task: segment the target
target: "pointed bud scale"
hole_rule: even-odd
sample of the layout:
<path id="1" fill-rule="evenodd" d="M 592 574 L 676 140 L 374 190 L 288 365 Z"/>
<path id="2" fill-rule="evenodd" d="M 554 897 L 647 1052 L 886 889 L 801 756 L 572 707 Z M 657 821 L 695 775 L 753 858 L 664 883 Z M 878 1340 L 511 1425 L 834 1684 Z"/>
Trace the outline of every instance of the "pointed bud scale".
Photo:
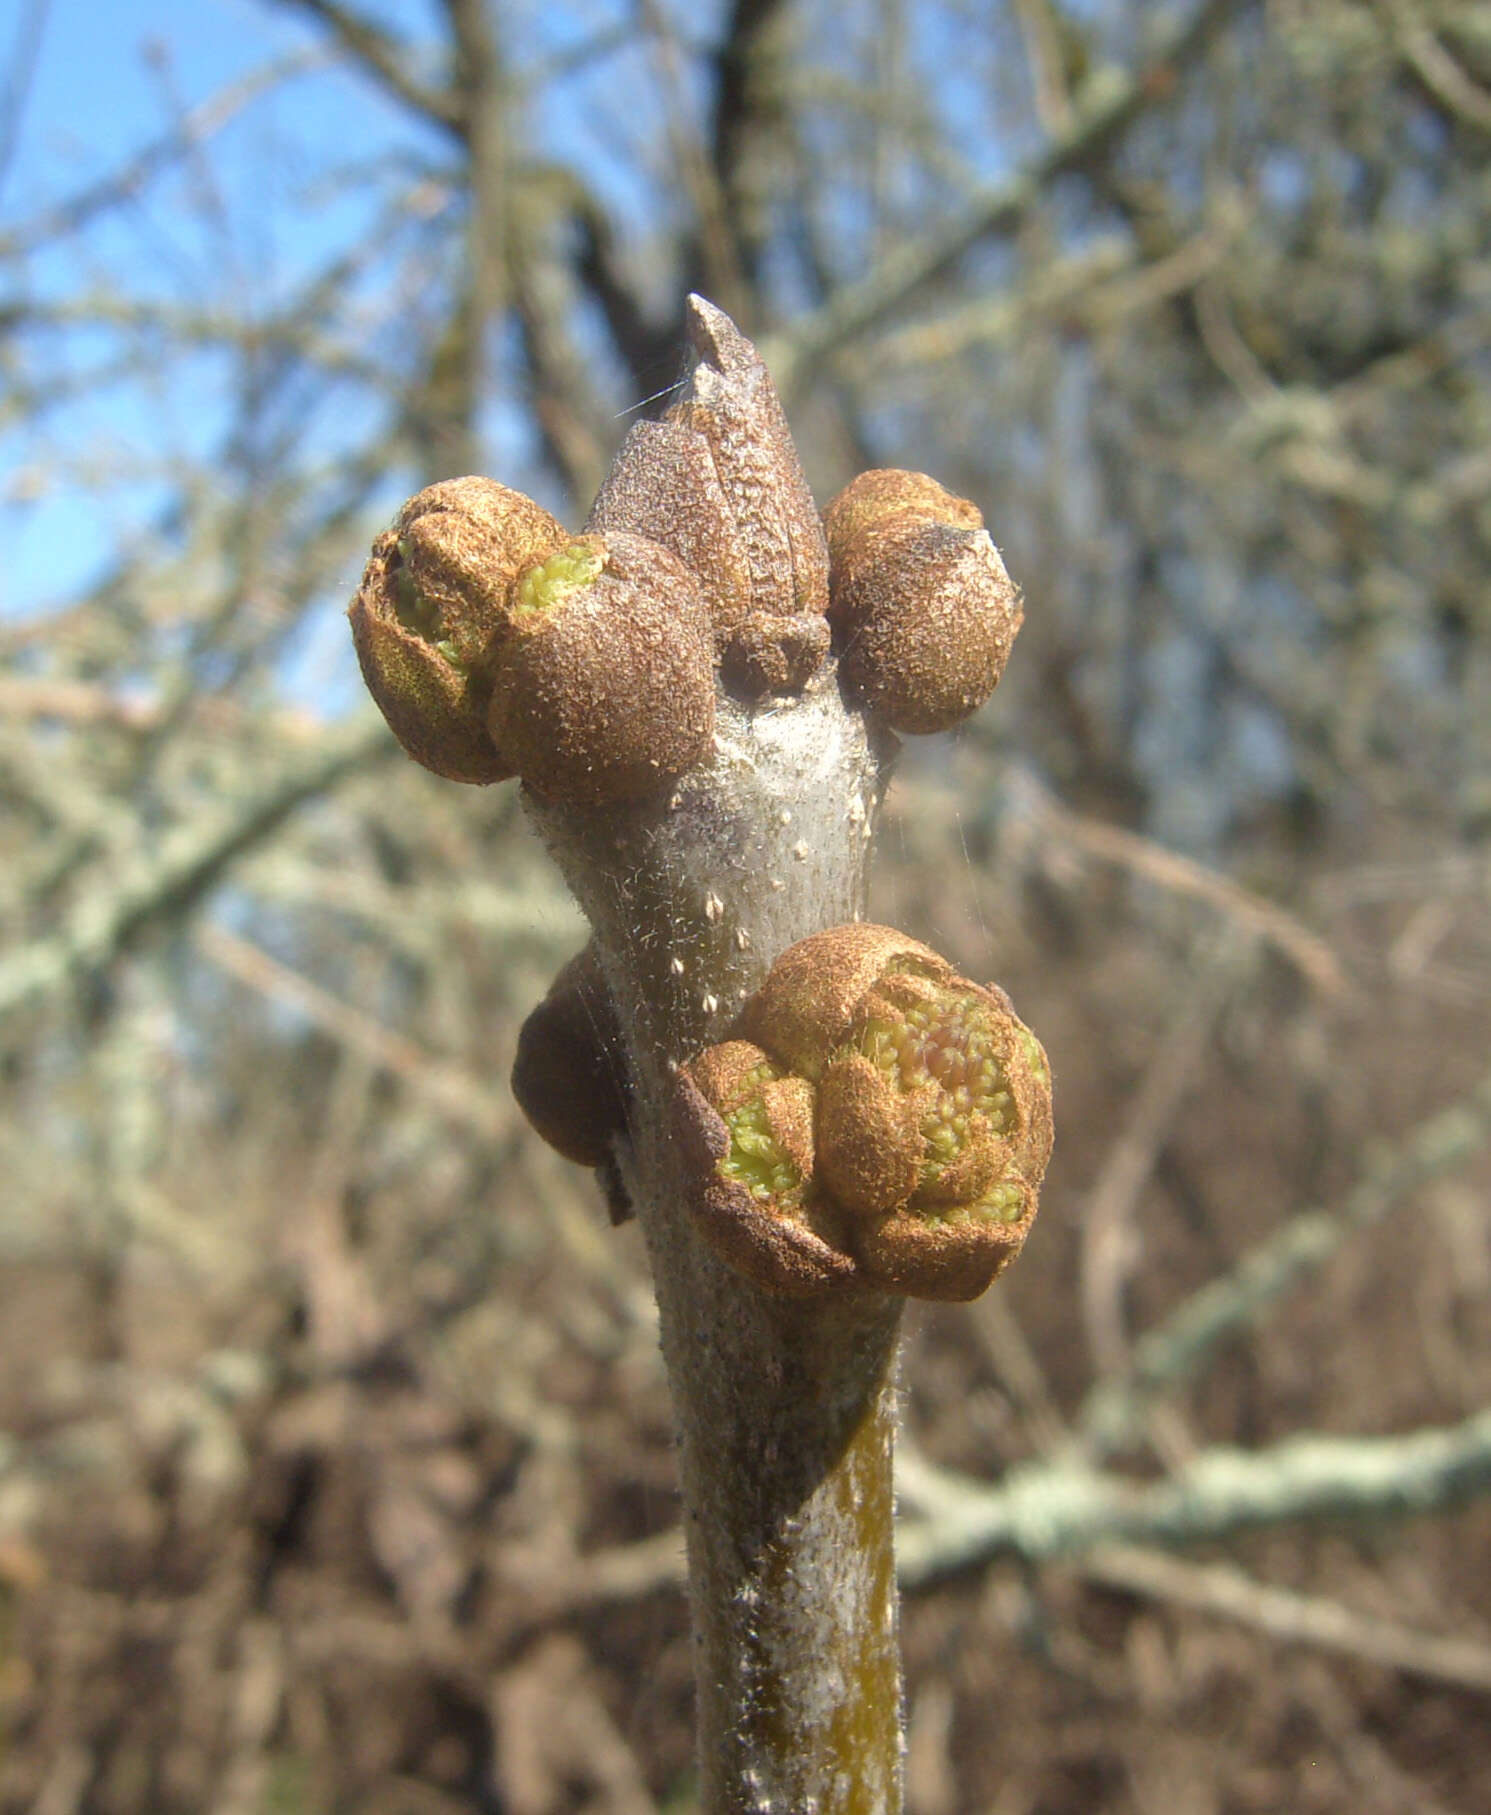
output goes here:
<path id="1" fill-rule="evenodd" d="M 689 435 L 706 448 L 728 513 L 732 539 L 727 612 L 717 617 L 726 683 L 747 697 L 799 690 L 821 665 L 828 643 L 819 626 L 828 603 L 828 554 L 823 530 L 772 380 L 753 346 L 721 311 L 697 296 L 689 297 L 687 320 L 693 363 L 684 395 L 670 408 L 663 426 Z M 735 611 L 735 574 L 745 577 L 745 610 Z"/>
<path id="2" fill-rule="evenodd" d="M 648 537 L 673 553 L 700 581 L 717 634 L 734 630 L 751 610 L 750 581 L 730 511 L 706 440 L 682 424 L 671 422 L 639 422 L 630 429 L 599 491 L 586 524 L 587 532 L 627 531 Z"/>
<path id="3" fill-rule="evenodd" d="M 697 431 L 709 445 L 718 477 L 735 519 L 751 581 L 752 609 L 777 616 L 826 610 L 828 559 L 823 530 L 772 380 L 755 349 L 722 311 L 698 296 L 688 298 L 687 330 L 695 361 L 687 394 L 668 412 L 668 418 Z"/>
<path id="4" fill-rule="evenodd" d="M 511 584 L 520 570 L 551 552 L 566 538 L 561 524 L 533 501 L 491 480 L 471 476 L 431 486 L 406 503 L 392 528 L 379 537 L 348 615 L 365 683 L 406 752 L 434 773 L 462 782 L 487 783 L 511 777 L 515 769 L 492 744 L 485 723 L 492 656 L 505 628 Z"/>
<path id="5" fill-rule="evenodd" d="M 1043 1051 L 1001 993 L 961 978 L 935 953 L 891 929 L 855 924 L 817 934 L 785 952 L 739 1018 L 744 1038 L 710 1049 L 684 1070 L 680 1085 L 683 1124 L 690 1127 L 698 1227 L 727 1259 L 760 1283 L 785 1291 L 830 1290 L 846 1282 L 844 1273 L 805 1243 L 804 1230 L 850 1264 L 850 1279 L 861 1286 L 934 1299 L 966 1299 L 979 1294 L 1018 1252 L 1033 1219 L 1051 1144 L 1050 1073 Z M 812 1104 L 812 1147 L 790 1143 L 767 1095 L 790 1084 L 807 1092 Z"/>
<path id="6" fill-rule="evenodd" d="M 999 681 L 1023 616 L 1019 595 L 972 504 L 949 493 L 924 474 L 885 470 L 862 474 L 832 501 L 825 516 L 831 563 L 830 619 L 842 650 L 840 672 L 847 689 L 893 730 L 914 735 L 948 730 L 983 704 Z"/>
<path id="7" fill-rule="evenodd" d="M 713 648 L 706 606 L 698 581 L 673 554 L 645 537 L 621 531 L 577 538 L 518 577 L 510 626 L 493 679 L 488 718 L 489 733 L 528 785 L 541 796 L 587 806 L 643 798 L 711 754 L 714 726 Z"/>

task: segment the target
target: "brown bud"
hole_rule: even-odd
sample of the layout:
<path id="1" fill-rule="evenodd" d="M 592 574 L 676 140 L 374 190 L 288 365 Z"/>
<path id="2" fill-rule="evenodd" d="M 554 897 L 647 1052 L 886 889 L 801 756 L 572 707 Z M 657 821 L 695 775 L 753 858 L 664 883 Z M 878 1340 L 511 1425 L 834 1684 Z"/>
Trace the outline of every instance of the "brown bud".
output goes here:
<path id="1" fill-rule="evenodd" d="M 911 513 L 930 523 L 942 523 L 975 530 L 984 527 L 977 505 L 952 493 L 931 476 L 902 469 L 874 469 L 860 474 L 834 498 L 824 515 L 830 548 L 831 562 L 883 519 Z"/>
<path id="2" fill-rule="evenodd" d="M 769 1049 L 782 1064 L 816 1083 L 835 1049 L 845 1040 L 857 1009 L 870 989 L 891 968 L 920 970 L 939 980 L 953 976 L 952 967 L 929 948 L 896 929 L 864 923 L 854 923 L 825 930 L 791 946 L 777 959 L 760 989 L 744 1004 L 740 1019 L 744 1035 Z"/>
<path id="3" fill-rule="evenodd" d="M 861 1215 L 888 1212 L 908 1202 L 920 1179 L 921 1157 L 918 1139 L 919 1104 L 912 1096 L 886 1092 L 881 1074 L 869 1059 L 848 1048 L 827 1065 L 819 1082 L 816 1103 L 820 1147 L 818 1155 L 819 1175 L 825 1188 L 846 1208 Z"/>
<path id="4" fill-rule="evenodd" d="M 936 1299 L 968 1299 L 984 1289 L 1018 1251 L 1031 1224 L 1051 1145 L 1050 1076 L 1044 1053 L 1000 991 L 971 984 L 929 949 L 888 928 L 856 924 L 830 929 L 787 950 L 741 1013 L 743 1039 L 709 1050 L 689 1068 L 690 1086 L 717 1110 L 726 1132 L 694 1150 L 703 1178 L 703 1230 L 740 1269 L 769 1286 L 783 1270 L 783 1242 L 801 1263 L 803 1226 L 853 1264 L 851 1278 L 880 1289 Z M 769 1093 L 793 1081 L 812 1094 L 811 1171 L 804 1170 L 802 1142 L 790 1150 L 772 1115 Z M 827 1290 L 825 1263 L 814 1250 L 816 1287 L 799 1265 L 788 1290 Z M 743 1185 L 756 1210 L 736 1194 Z"/>
<path id="5" fill-rule="evenodd" d="M 611 1159 L 613 1138 L 627 1128 L 630 1090 L 623 1043 L 612 999 L 592 943 L 562 968 L 544 998 L 525 1020 L 519 1034 L 511 1081 L 514 1098 L 534 1129 L 565 1158 L 587 1167 L 600 1167 Z"/>
<path id="6" fill-rule="evenodd" d="M 982 989 L 962 978 L 938 984 L 925 976 L 890 975 L 869 994 L 859 1010 L 849 1051 L 868 1060 L 879 1076 L 873 1088 L 865 1079 L 862 1093 L 888 1127 L 897 1113 L 915 1115 L 918 1179 L 907 1199 L 887 1209 L 885 1189 L 852 1224 L 849 1243 L 868 1272 L 887 1288 L 931 1299 L 963 1299 L 975 1296 L 1016 1256 L 1029 1229 L 1051 1147 L 1050 1077 L 1045 1055 L 1032 1034 L 1016 1019 L 1003 992 Z M 819 1145 L 829 1145 L 820 1105 Z"/>
<path id="7" fill-rule="evenodd" d="M 729 1041 L 709 1049 L 679 1074 L 675 1104 L 675 1128 L 692 1180 L 690 1207 L 706 1239 L 732 1266 L 768 1290 L 791 1296 L 810 1296 L 857 1285 L 860 1271 L 844 1248 L 836 1214 L 812 1189 L 812 1091 L 806 1081 L 785 1075 L 757 1048 L 745 1041 Z"/>
<path id="8" fill-rule="evenodd" d="M 725 685 L 747 698 L 800 690 L 827 658 L 827 543 L 771 379 L 755 350 L 723 313 L 698 297 L 689 298 L 688 324 L 693 364 L 682 393 L 662 422 L 636 424 L 628 434 L 593 506 L 586 530 L 603 534 L 623 530 L 647 536 L 674 554 L 696 576 L 705 594 Z"/>
<path id="9" fill-rule="evenodd" d="M 847 687 L 893 730 L 921 735 L 949 729 L 983 704 L 998 683 L 1023 616 L 1019 595 L 972 504 L 949 493 L 926 475 L 887 470 L 864 473 L 835 498 L 825 516 L 831 563 L 830 617 L 841 651 L 840 673 Z"/>
<path id="10" fill-rule="evenodd" d="M 511 586 L 520 569 L 545 556 L 564 540 L 563 526 L 533 501 L 489 479 L 469 477 L 431 486 L 406 503 L 392 528 L 379 537 L 348 615 L 365 682 L 405 750 L 424 766 L 449 779 L 477 783 L 505 780 L 515 769 L 492 744 L 485 722 L 492 655 L 505 627 Z"/>
<path id="11" fill-rule="evenodd" d="M 713 657 L 707 612 L 698 582 L 674 555 L 645 537 L 619 531 L 577 538 L 520 576 L 514 591 L 511 623 L 492 682 L 488 727 L 493 740 L 537 794 L 584 805 L 641 798 L 710 755 L 714 725 Z"/>
<path id="12" fill-rule="evenodd" d="M 676 556 L 700 581 L 718 637 L 736 629 L 751 609 L 750 582 L 732 517 L 705 438 L 679 422 L 637 422 L 627 434 L 598 493 L 585 527 L 588 532 L 626 531 L 648 537 Z"/>
<path id="13" fill-rule="evenodd" d="M 721 665 L 722 679 L 738 694 L 752 701 L 765 695 L 799 692 L 820 668 L 829 652 L 831 635 L 827 621 L 820 616 L 773 617 L 759 612 L 743 623 L 727 641 Z"/>
<path id="14" fill-rule="evenodd" d="M 828 556 L 823 530 L 772 380 L 755 349 L 722 311 L 696 295 L 688 299 L 687 330 L 695 362 L 685 396 L 669 410 L 667 418 L 699 433 L 710 449 L 719 481 L 732 514 L 750 582 L 751 610 L 774 616 L 823 612 L 827 603 Z"/>

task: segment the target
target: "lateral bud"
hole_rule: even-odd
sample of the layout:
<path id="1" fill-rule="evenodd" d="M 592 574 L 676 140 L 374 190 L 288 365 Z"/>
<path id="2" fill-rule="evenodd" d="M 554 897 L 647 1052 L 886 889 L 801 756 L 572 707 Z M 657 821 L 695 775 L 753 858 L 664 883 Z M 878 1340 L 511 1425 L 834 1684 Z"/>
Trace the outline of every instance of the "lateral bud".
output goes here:
<path id="1" fill-rule="evenodd" d="M 517 577 L 509 628 L 493 678 L 487 720 L 490 737 L 536 794 L 590 807 L 644 797 L 711 754 L 714 728 L 714 670 L 707 612 L 698 581 L 675 555 L 643 535 L 617 531 L 573 539 Z"/>
<path id="2" fill-rule="evenodd" d="M 542 1001 L 531 1011 L 520 1029 L 511 1080 L 514 1098 L 536 1132 L 567 1160 L 601 1171 L 614 1223 L 630 1215 L 615 1163 L 614 1143 L 628 1128 L 630 1089 L 624 1045 L 612 998 L 592 942 L 562 968 Z"/>
<path id="3" fill-rule="evenodd" d="M 411 757 L 444 778 L 471 783 L 494 783 L 515 774 L 513 763 L 492 744 L 486 724 L 494 654 L 508 625 L 510 586 L 523 568 L 545 557 L 565 540 L 565 530 L 548 512 L 527 497 L 485 477 L 465 477 L 428 487 L 404 504 L 393 526 L 378 538 L 348 614 L 363 678 L 398 740 Z"/>
<path id="4" fill-rule="evenodd" d="M 830 556 L 830 619 L 840 651 L 840 672 L 847 688 L 892 730 L 915 735 L 950 730 L 985 702 L 1000 679 L 1024 614 L 1019 595 L 972 502 L 956 497 L 926 475 L 887 468 L 862 474 L 835 497 L 824 516 Z"/>
<path id="5" fill-rule="evenodd" d="M 737 1037 L 703 1053 L 680 1076 L 677 1115 L 694 1181 L 692 1204 L 699 1230 L 731 1264 L 770 1290 L 806 1296 L 853 1286 L 940 1300 L 964 1300 L 979 1295 L 1018 1253 L 1034 1218 L 1052 1138 L 1050 1073 L 1044 1052 L 999 990 L 974 985 L 928 948 L 890 928 L 853 924 L 827 930 L 788 949 L 740 1014 Z"/>

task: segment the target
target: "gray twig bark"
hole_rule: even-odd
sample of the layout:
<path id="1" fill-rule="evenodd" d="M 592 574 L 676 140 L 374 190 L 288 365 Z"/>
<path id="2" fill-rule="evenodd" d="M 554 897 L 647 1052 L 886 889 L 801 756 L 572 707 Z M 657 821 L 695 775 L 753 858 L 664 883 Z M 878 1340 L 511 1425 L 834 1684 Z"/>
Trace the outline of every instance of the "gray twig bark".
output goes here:
<path id="1" fill-rule="evenodd" d="M 885 771 L 860 715 L 845 707 L 829 670 L 801 696 L 751 711 L 721 700 L 718 763 L 688 775 L 670 797 L 618 810 L 582 812 L 528 801 L 530 813 L 591 921 L 628 1043 L 635 1104 L 625 1169 L 653 1262 L 679 1440 L 697 1655 L 701 1806 L 710 1811 L 894 1811 L 900 1807 L 899 1673 L 891 1482 L 895 1349 L 900 1300 L 875 1294 L 804 1303 L 771 1297 L 725 1265 L 692 1230 L 670 1118 L 674 1066 L 721 1032 L 782 950 L 807 934 L 862 914 L 865 865 Z"/>

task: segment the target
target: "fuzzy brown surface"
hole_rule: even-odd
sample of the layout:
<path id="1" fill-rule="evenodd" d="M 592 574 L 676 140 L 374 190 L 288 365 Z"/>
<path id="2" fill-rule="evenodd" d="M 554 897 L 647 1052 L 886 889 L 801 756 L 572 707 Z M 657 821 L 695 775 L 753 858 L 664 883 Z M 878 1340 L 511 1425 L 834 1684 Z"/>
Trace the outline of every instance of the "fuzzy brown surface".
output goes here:
<path id="1" fill-rule="evenodd" d="M 624 1049 L 613 1005 L 591 945 L 565 965 L 538 1006 L 527 1016 L 519 1032 L 511 1079 L 514 1098 L 534 1128 L 561 1156 L 592 1169 L 609 1160 L 613 1135 L 625 1130 L 629 1090 Z"/>
<path id="2" fill-rule="evenodd" d="M 706 438 L 679 422 L 642 422 L 634 425 L 624 440 L 591 509 L 586 529 L 601 534 L 618 529 L 645 535 L 664 546 L 698 577 L 708 600 L 712 623 L 721 635 L 738 626 L 751 608 L 749 575 Z"/>
<path id="3" fill-rule="evenodd" d="M 592 583 L 571 592 L 551 609 L 517 615 L 494 676 L 488 722 L 493 736 L 528 785 L 541 795 L 590 805 L 645 796 L 706 757 L 714 729 L 713 646 L 699 582 L 673 554 L 645 538 L 620 530 L 600 539 L 606 567 Z"/>
<path id="4" fill-rule="evenodd" d="M 987 701 L 1002 675 L 1023 617 L 1019 594 L 985 531 L 927 522 L 910 512 L 876 522 L 863 534 L 863 547 L 846 556 L 843 582 L 836 581 L 833 616 L 842 646 L 842 670 L 847 687 L 896 732 L 925 735 L 951 729 Z"/>
<path id="5" fill-rule="evenodd" d="M 378 538 L 348 613 L 363 678 L 403 748 L 420 764 L 446 779 L 487 784 L 511 778 L 516 767 L 493 745 L 485 722 L 491 686 L 491 657 L 508 624 L 512 584 L 521 568 L 547 555 L 565 539 L 560 523 L 529 498 L 491 479 L 473 476 L 431 485 L 406 503 L 393 526 Z"/>

